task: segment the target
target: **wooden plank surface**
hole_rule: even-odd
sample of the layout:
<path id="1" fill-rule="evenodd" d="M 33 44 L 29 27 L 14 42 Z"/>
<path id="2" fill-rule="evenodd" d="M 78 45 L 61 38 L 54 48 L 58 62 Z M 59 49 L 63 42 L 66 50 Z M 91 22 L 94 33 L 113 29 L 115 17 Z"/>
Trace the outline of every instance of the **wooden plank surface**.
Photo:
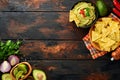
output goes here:
<path id="1" fill-rule="evenodd" d="M 67 12 L 0 12 L 0 26 L 1 24 L 0 31 L 0 38 L 5 39 L 71 39 L 82 40 L 83 37 L 87 34 L 89 29 L 85 29 L 77 28 L 76 27 L 74 23 L 69 23 L 69 13 Z"/>
<path id="2" fill-rule="evenodd" d="M 90 1 L 94 3 L 96 3 L 96 0 L 1 0 L 0 3 L 1 5 L 0 10 L 5 11 L 69 11 L 76 2 L 81 1 Z M 110 2 L 106 2 L 109 0 L 105 0 L 104 0 L 106 4 L 107 4 L 109 9 L 111 10 L 111 7 L 113 7 L 112 4 L 112 0 L 110 0 L 108 1 Z"/>
<path id="3" fill-rule="evenodd" d="M 26 58 L 24 59 L 36 60 L 47 59 L 52 60 L 50 59 L 62 60 L 60 59 L 65 60 L 85 60 L 89 59 L 87 60 L 92 60 L 91 54 L 90 53 L 86 47 L 83 41 L 63 41 L 59 40 L 61 41 L 51 40 L 33 40 L 29 41 L 25 41 L 21 47 L 20 46 L 20 51 L 23 55 L 23 59 Z M 104 59 L 105 60 L 110 60 L 111 56 L 110 58 L 111 54 L 109 53 L 107 54 L 103 57 L 97 58 L 102 60 Z"/>
<path id="4" fill-rule="evenodd" d="M 40 41 L 29 41 L 28 43 L 28 41 L 23 44 L 20 49 L 21 53 L 25 55 L 24 56 L 28 59 L 34 60 L 45 59 L 91 59 L 91 56 L 89 52 L 86 48 L 83 41 L 59 41 L 49 40 L 45 41 L 44 40 Z"/>
<path id="5" fill-rule="evenodd" d="M 4 41 L 11 39 L 12 40 L 19 40 L 17 39 L 23 40 L 23 43 L 20 48 L 20 53 L 21 51 L 22 56 L 20 56 L 21 61 L 27 61 L 32 65 L 33 69 L 42 69 L 47 75 L 47 80 L 120 80 L 120 71 L 119 67 L 120 67 L 119 61 L 114 61 L 112 62 L 110 61 L 111 55 L 110 53 L 97 59 L 93 60 L 91 56 L 89 51 L 86 48 L 84 43 L 81 39 L 88 33 L 89 29 L 90 28 L 84 29 L 80 28 L 76 28 L 75 24 L 69 22 L 69 11 L 76 2 L 81 1 L 86 1 L 84 0 L 0 0 L 0 38 Z M 112 0 L 104 0 L 108 7 L 109 11 L 110 13 L 111 11 L 113 6 L 112 4 Z M 95 4 L 96 0 L 85 0 L 87 1 L 91 1 Z"/>
<path id="6" fill-rule="evenodd" d="M 118 64 L 119 60 L 118 62 L 113 62 L 106 60 L 107 61 L 102 60 L 98 61 L 94 60 L 45 60 L 33 61 L 29 61 L 28 59 L 28 61 L 31 65 L 32 63 L 33 69 L 40 69 L 44 71 L 45 71 L 45 72 L 47 76 L 48 80 L 119 80 L 120 78 L 119 73 L 120 75 L 120 67 L 119 69 L 120 64 Z"/>

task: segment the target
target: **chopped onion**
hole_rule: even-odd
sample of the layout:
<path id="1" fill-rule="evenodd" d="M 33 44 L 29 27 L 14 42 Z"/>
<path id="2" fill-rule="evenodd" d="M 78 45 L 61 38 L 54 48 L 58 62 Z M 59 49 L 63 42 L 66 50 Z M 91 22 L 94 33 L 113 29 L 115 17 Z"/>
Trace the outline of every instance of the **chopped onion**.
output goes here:
<path id="1" fill-rule="evenodd" d="M 12 66 L 13 66 L 19 63 L 20 60 L 19 59 L 16 55 L 12 55 L 8 57 L 8 60 L 11 65 Z"/>
<path id="2" fill-rule="evenodd" d="M 11 66 L 9 62 L 8 61 L 4 61 L 1 63 L 0 70 L 1 72 L 6 73 L 4 72 L 9 72 L 11 68 Z"/>

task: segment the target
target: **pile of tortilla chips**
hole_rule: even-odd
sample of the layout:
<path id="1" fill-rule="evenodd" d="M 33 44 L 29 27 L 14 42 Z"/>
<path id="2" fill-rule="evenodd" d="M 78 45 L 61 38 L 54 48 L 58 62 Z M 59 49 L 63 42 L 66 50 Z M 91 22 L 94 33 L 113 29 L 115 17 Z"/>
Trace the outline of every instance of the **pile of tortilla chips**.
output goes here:
<path id="1" fill-rule="evenodd" d="M 105 17 L 103 18 L 102 18 L 96 22 L 96 23 L 93 30 L 92 31 L 92 36 L 91 34 L 92 39 L 91 37 L 92 43 L 93 43 L 97 44 L 101 50 L 110 52 L 111 51 L 115 50 L 120 44 L 120 22 L 113 19 L 109 17 Z"/>

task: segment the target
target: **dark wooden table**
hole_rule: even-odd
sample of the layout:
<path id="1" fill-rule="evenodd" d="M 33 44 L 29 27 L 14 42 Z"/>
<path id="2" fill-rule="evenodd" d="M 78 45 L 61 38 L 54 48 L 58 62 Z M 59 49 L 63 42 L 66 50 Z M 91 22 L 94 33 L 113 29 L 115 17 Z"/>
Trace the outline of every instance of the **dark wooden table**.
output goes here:
<path id="1" fill-rule="evenodd" d="M 76 28 L 75 24 L 69 22 L 69 11 L 73 5 L 77 2 L 82 0 L 0 0 L 0 39 L 5 40 L 5 41 L 9 39 L 14 40 L 19 40 L 17 39 L 23 40 L 23 44 L 21 46 L 20 50 L 23 55 L 22 57 L 21 55 L 21 61 L 27 61 L 32 65 L 33 69 L 35 68 L 44 70 L 47 76 L 47 80 L 120 80 L 120 61 L 110 61 L 111 55 L 112 54 L 105 54 L 107 55 L 101 57 L 94 60 L 92 58 L 89 51 L 86 48 L 84 43 L 81 39 L 88 33 L 89 29 L 90 28 L 84 29 L 80 28 Z M 104 0 L 106 3 L 108 7 L 110 13 L 113 7 L 112 0 Z M 88 0 L 94 3 L 97 1 L 95 0 Z"/>

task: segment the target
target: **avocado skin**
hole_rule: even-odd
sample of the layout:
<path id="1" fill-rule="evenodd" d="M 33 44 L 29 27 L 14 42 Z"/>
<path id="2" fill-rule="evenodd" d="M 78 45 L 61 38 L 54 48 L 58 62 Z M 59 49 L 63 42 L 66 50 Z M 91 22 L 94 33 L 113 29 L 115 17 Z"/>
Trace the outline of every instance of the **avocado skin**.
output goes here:
<path id="1" fill-rule="evenodd" d="M 96 5 L 97 8 L 100 16 L 102 17 L 107 15 L 108 14 L 108 10 L 106 5 L 104 1 L 102 0 L 97 0 Z"/>
<path id="2" fill-rule="evenodd" d="M 36 77 L 39 77 L 36 75 L 40 74 L 43 75 L 43 79 L 41 80 L 48 80 L 46 79 L 46 75 L 42 70 L 36 69 L 34 69 L 33 72 L 33 76 L 35 80 L 40 80 Z"/>

